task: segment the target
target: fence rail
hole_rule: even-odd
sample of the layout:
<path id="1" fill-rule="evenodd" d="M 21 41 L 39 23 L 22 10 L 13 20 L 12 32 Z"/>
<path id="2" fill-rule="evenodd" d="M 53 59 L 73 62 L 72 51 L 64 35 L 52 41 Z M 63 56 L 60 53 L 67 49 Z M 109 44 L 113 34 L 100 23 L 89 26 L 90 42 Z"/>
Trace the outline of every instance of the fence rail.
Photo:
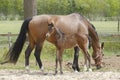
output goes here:
<path id="1" fill-rule="evenodd" d="M 5 46 L 7 46 L 8 45 L 8 47 L 10 48 L 10 46 L 12 45 L 12 37 L 14 37 L 14 36 L 18 36 L 18 34 L 12 34 L 11 32 L 8 32 L 8 34 L 0 34 L 0 37 L 7 37 L 7 39 L 6 40 L 8 43 L 5 43 Z M 98 33 L 98 35 L 103 37 L 112 37 L 112 36 L 117 36 L 120 37 L 120 33 L 114 34 L 113 33 Z M 113 40 L 113 41 L 109 41 L 109 40 L 101 40 L 105 42 L 120 42 L 120 40 L 117 41 Z M 0 40 L 0 42 L 3 40 Z M 2 46 L 0 46 L 1 48 Z M 1 44 L 0 44 L 1 45 Z"/>
<path id="2" fill-rule="evenodd" d="M 0 34 L 0 36 L 18 36 L 18 34 L 13 34 L 10 33 L 6 34 Z"/>
<path id="3" fill-rule="evenodd" d="M 9 49 L 12 44 L 12 36 L 18 36 L 18 34 L 13 34 L 10 32 L 7 33 L 9 34 L 0 34 L 0 36 L 1 36 L 5 37 L 3 36 L 7 37 L 8 47 L 9 47 Z"/>

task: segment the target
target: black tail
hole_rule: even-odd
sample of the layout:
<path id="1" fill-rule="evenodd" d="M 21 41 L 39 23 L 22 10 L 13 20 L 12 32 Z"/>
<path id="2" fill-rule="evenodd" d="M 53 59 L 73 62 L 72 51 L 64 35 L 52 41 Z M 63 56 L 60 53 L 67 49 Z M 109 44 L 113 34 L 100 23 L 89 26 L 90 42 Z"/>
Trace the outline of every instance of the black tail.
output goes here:
<path id="1" fill-rule="evenodd" d="M 28 26 L 29 22 L 33 19 L 31 18 L 27 19 L 23 22 L 23 23 L 21 27 L 20 33 L 19 33 L 18 37 L 15 42 L 11 47 L 8 52 L 5 58 L 6 62 L 14 63 L 14 65 L 17 61 L 21 52 L 25 42 L 26 38 L 26 34 L 28 30 Z"/>

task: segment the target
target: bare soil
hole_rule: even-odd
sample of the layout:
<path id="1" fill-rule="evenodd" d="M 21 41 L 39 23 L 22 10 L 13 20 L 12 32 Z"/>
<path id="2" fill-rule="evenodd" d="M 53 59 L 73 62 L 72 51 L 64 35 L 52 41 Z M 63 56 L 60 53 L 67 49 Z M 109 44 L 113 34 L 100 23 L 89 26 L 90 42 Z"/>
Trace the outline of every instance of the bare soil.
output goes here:
<path id="1" fill-rule="evenodd" d="M 0 70 L 0 80 L 120 80 L 120 55 L 115 55 L 117 56 L 105 57 L 104 56 L 104 61 L 105 63 L 103 68 L 99 70 L 97 70 L 96 71 L 95 66 L 91 66 L 93 67 L 93 72 L 83 72 L 81 69 L 81 72 L 76 72 L 72 71 L 71 66 L 72 65 L 67 65 L 67 64 L 69 61 L 64 62 L 63 65 L 64 69 L 65 69 L 63 74 L 62 75 L 58 73 L 57 75 L 52 74 L 55 72 L 52 70 L 46 70 L 44 73 L 38 70 L 30 70 L 30 72 L 27 72 L 23 70 L 5 70 L 7 69 Z M 52 65 L 54 66 L 50 66 L 50 63 L 46 61 L 46 64 L 43 65 L 45 66 L 54 68 L 56 66 Z M 83 65 L 81 61 L 79 63 L 80 67 L 84 66 Z M 54 64 L 53 62 L 52 64 Z"/>

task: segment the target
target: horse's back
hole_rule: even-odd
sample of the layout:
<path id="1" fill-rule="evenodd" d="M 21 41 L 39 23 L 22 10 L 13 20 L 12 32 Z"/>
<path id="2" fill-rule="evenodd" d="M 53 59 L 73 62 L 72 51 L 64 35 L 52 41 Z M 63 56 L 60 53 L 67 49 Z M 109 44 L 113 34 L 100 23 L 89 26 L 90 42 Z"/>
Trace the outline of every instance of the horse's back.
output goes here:
<path id="1" fill-rule="evenodd" d="M 61 16 L 55 16 L 51 19 L 53 19 L 55 23 L 54 22 L 54 26 L 58 27 L 63 33 L 70 34 L 79 33 L 77 32 L 82 33 L 83 33 L 83 32 L 87 34 L 88 34 L 87 27 L 84 26 L 87 26 L 84 21 L 85 20 L 81 18 L 83 17 L 77 13 L 72 13 L 72 14 Z"/>
<path id="2" fill-rule="evenodd" d="M 32 38 L 36 41 L 45 40 L 45 36 L 48 30 L 47 25 L 48 27 L 48 20 L 50 17 L 50 15 L 37 15 L 39 16 L 34 16 L 30 22 L 29 25 L 29 35 L 33 37 Z"/>

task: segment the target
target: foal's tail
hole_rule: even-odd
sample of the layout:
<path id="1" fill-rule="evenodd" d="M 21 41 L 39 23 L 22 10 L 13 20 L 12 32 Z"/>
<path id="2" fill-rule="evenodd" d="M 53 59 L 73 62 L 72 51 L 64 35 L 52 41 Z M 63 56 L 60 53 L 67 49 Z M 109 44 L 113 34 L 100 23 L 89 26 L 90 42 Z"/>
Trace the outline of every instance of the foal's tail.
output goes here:
<path id="1" fill-rule="evenodd" d="M 5 59 L 6 61 L 2 63 L 2 64 L 10 62 L 11 63 L 17 64 L 16 63 L 17 61 L 21 52 L 23 47 L 26 40 L 26 33 L 28 32 L 28 28 L 29 22 L 33 19 L 31 18 L 27 19 L 23 22 L 23 23 L 21 27 L 21 29 L 17 38 L 14 44 L 12 45 L 7 54 L 5 57 Z"/>

